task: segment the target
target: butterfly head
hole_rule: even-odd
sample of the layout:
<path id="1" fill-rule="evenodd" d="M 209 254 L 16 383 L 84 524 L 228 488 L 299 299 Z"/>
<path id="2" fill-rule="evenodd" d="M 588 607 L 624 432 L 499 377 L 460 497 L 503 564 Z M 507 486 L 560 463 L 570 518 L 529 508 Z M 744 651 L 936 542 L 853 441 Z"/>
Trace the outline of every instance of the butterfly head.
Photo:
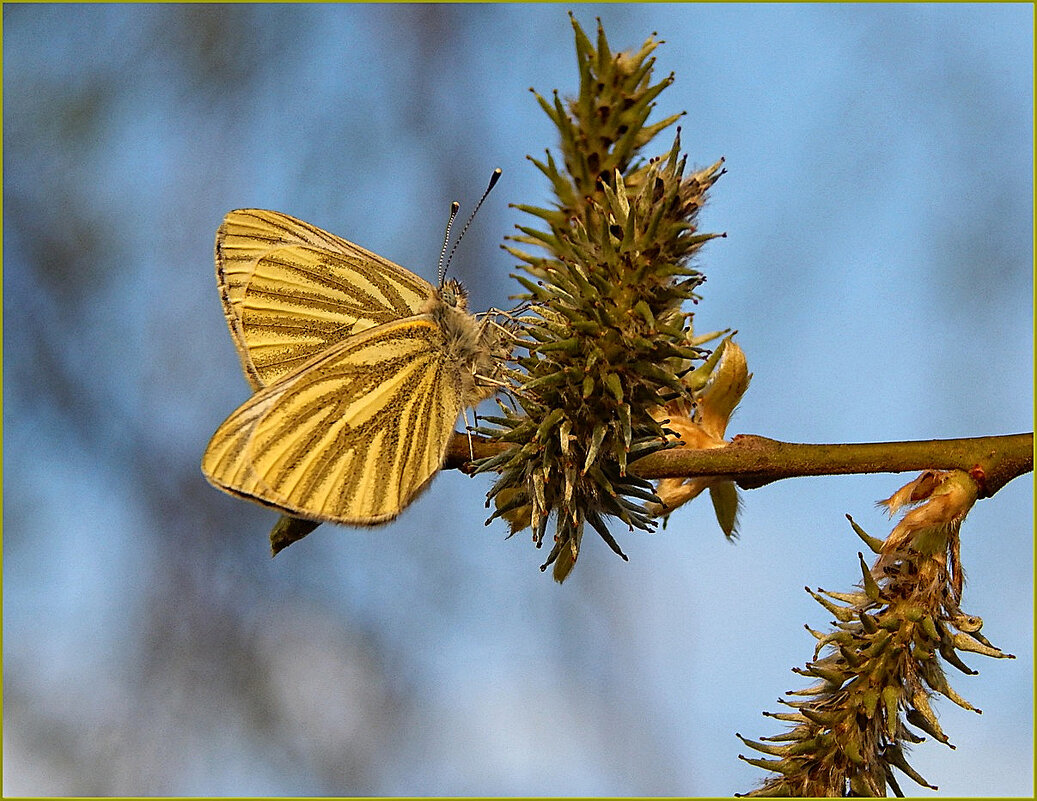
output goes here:
<path id="1" fill-rule="evenodd" d="M 445 304 L 461 311 L 467 311 L 467 292 L 462 284 L 455 279 L 449 279 L 444 282 L 439 291 L 440 297 Z"/>

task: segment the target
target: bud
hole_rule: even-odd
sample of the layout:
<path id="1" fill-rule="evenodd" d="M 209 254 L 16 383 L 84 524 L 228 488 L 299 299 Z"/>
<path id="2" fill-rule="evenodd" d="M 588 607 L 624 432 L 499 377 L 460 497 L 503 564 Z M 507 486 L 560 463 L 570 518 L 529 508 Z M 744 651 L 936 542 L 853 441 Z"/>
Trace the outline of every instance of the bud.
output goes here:
<path id="1" fill-rule="evenodd" d="M 678 447 L 702 449 L 723 448 L 729 444 L 723 439 L 730 418 L 748 387 L 752 375 L 748 372 L 744 351 L 729 337 L 723 340 L 703 367 L 712 367 L 712 373 L 700 375 L 702 368 L 684 376 L 684 380 L 691 392 L 691 403 L 681 397 L 651 411 L 652 416 L 668 430 L 670 439 L 679 443 Z M 662 503 L 648 505 L 649 512 L 655 516 L 667 516 L 680 506 L 696 497 L 705 489 L 709 489 L 718 523 L 726 536 L 733 539 L 737 534 L 737 520 L 741 502 L 737 487 L 732 480 L 714 476 L 698 476 L 686 478 L 667 478 L 659 481 L 655 492 Z M 700 342 L 688 331 L 688 342 Z M 694 389 L 703 381 L 701 388 Z"/>

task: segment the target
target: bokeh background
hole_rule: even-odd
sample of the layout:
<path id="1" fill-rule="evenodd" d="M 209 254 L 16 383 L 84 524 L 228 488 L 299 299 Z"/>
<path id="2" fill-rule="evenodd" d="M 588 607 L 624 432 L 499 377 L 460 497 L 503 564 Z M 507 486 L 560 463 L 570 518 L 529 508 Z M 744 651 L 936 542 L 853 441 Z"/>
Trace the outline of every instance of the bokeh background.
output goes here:
<path id="1" fill-rule="evenodd" d="M 736 731 L 755 738 L 781 729 L 759 713 L 805 681 L 788 671 L 810 658 L 814 640 L 801 626 L 825 627 L 828 616 L 801 588 L 849 589 L 859 578 L 856 540 L 842 516 L 848 512 L 876 536 L 890 529 L 873 502 L 892 493 L 908 476 L 833 477 L 782 482 L 747 494 L 738 544 L 725 542 L 702 499 L 655 534 L 617 532 L 629 564 L 589 534 L 574 576 L 562 587 L 537 570 L 547 553 L 483 520 L 486 481 L 448 472 L 392 526 L 365 531 L 325 527 L 271 561 L 266 536 L 275 514 L 211 490 L 197 467 L 208 436 L 249 393 L 223 321 L 212 274 L 212 237 L 225 211 L 247 205 L 284 210 L 360 243 L 432 279 L 449 201 L 470 209 L 494 166 L 505 171 L 454 263 L 476 309 L 507 305 L 514 263 L 498 246 L 523 216 L 508 203 L 549 203 L 547 182 L 524 157 L 555 145 L 555 132 L 527 89 L 576 91 L 571 27 L 563 5 L 6 5 L 3 7 L 4 794 L 308 795 L 405 794 L 727 795 L 751 789 L 764 774 L 740 761 Z M 1031 5 L 614 5 L 572 6 L 589 33 L 600 14 L 614 48 L 633 47 L 659 32 L 657 75 L 678 77 L 659 99 L 660 115 L 684 109 L 683 147 L 699 167 L 725 155 L 728 167 L 702 217 L 703 229 L 729 233 L 706 247 L 699 263 L 708 276 L 696 328 L 736 328 L 756 378 L 729 430 L 808 442 L 940 438 L 1032 430 L 1033 9 Z M 984 713 L 981 718 L 942 700 L 937 706 L 957 752 L 930 741 L 915 748 L 913 764 L 946 795 L 1031 795 L 1033 788 L 1033 495 L 1029 476 L 976 506 L 963 530 L 967 610 L 986 619 L 985 633 L 1018 660 L 967 659 L 982 675 L 951 680 Z"/>

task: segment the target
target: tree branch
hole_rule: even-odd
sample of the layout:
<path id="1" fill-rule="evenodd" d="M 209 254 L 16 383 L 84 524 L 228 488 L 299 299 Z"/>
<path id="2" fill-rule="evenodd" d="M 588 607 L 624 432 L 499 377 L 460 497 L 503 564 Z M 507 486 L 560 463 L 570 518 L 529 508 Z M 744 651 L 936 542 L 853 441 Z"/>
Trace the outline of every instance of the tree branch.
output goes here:
<path id="1" fill-rule="evenodd" d="M 971 438 L 897 442 L 831 444 L 787 443 L 755 435 L 738 435 L 727 447 L 714 449 L 692 449 L 677 447 L 653 454 L 630 465 L 630 471 L 644 478 L 726 476 L 745 489 L 756 488 L 781 479 L 804 476 L 900 472 L 933 469 L 960 469 L 971 473 L 981 487 L 980 497 L 990 497 L 1011 480 L 1033 470 L 1034 444 L 1033 433 Z M 477 459 L 502 452 L 508 446 L 480 437 L 472 437 L 470 447 L 468 435 L 454 434 L 445 466 L 465 470 L 473 452 Z"/>

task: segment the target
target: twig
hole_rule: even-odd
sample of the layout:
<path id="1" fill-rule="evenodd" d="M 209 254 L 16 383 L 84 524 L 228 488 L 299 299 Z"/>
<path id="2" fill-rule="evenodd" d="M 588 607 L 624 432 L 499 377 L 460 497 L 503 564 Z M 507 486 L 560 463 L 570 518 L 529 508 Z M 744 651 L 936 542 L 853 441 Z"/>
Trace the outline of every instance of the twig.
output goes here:
<path id="1" fill-rule="evenodd" d="M 930 469 L 959 469 L 972 473 L 983 489 L 979 497 L 990 497 L 1011 480 L 1033 470 L 1034 442 L 1032 433 L 970 438 L 872 443 L 821 444 L 788 443 L 756 435 L 739 435 L 725 448 L 699 450 L 679 447 L 656 453 L 632 463 L 628 470 L 648 480 L 667 477 L 727 476 L 746 489 L 756 488 L 781 479 L 803 476 L 890 473 Z M 471 458 L 468 436 L 457 434 L 452 440 L 446 467 L 464 469 Z M 471 441 L 476 459 L 500 453 L 507 446 L 474 436 Z"/>

